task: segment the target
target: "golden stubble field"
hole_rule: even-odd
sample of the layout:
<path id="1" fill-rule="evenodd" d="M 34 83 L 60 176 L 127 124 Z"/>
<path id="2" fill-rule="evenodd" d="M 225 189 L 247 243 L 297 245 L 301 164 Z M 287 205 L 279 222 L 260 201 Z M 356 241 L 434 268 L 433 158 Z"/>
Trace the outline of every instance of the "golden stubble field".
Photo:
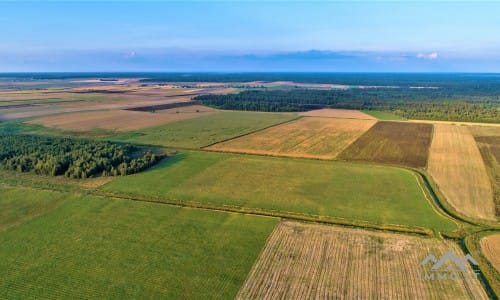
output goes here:
<path id="1" fill-rule="evenodd" d="M 500 234 L 495 234 L 484 237 L 480 242 L 481 250 L 483 254 L 490 262 L 499 273 L 500 271 Z"/>
<path id="2" fill-rule="evenodd" d="M 337 118 L 313 117 L 303 117 L 297 120 L 273 127 L 251 134 L 208 147 L 209 150 L 267 155 L 297 157 L 327 159 L 333 159 L 342 151 L 376 123 L 376 120 L 343 119 Z"/>
<path id="3" fill-rule="evenodd" d="M 89 112 L 82 112 L 63 114 L 38 118 L 30 121 L 28 123 L 41 125 L 65 130 L 84 131 L 89 131 L 95 129 L 104 129 L 120 131 L 127 131 L 166 124 L 187 119 L 195 118 L 210 114 L 215 112 L 215 110 L 201 105 L 195 105 L 163 110 L 159 110 L 155 112 L 145 112 L 125 110 L 113 110 Z"/>
<path id="4" fill-rule="evenodd" d="M 500 216 L 500 127 L 486 126 L 471 126 L 470 129 L 479 148 L 489 176 L 493 190 L 497 217 Z"/>
<path id="5" fill-rule="evenodd" d="M 495 208 L 491 183 L 483 160 L 477 145 L 468 127 L 454 125 L 434 124 L 434 134 L 430 149 L 428 164 L 428 170 L 431 175 L 448 202 L 458 211 L 470 217 L 491 220 L 495 220 Z"/>
<path id="6" fill-rule="evenodd" d="M 467 277 L 459 270 L 457 280 L 426 280 L 421 278 L 422 271 L 431 269 L 429 265 L 424 267 L 420 263 L 431 253 L 439 260 L 447 251 L 451 251 L 461 259 L 464 255 L 457 244 L 438 239 L 368 231 L 359 229 L 352 229 L 322 225 L 305 224 L 287 221 L 279 224 L 268 240 L 267 244 L 252 269 L 245 283 L 238 294 L 237 299 L 484 299 L 488 298 L 480 282 L 474 277 Z M 473 271 L 468 265 L 465 273 Z"/>

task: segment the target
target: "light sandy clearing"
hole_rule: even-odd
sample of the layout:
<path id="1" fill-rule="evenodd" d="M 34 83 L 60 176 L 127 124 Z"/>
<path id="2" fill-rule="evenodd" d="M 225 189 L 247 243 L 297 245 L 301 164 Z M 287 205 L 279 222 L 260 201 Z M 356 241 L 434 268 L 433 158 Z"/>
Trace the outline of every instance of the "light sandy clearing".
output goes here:
<path id="1" fill-rule="evenodd" d="M 337 118 L 358 119 L 364 119 L 375 120 L 376 118 L 364 113 L 357 110 L 337 109 L 318 109 L 320 110 L 315 110 L 299 113 L 303 116 L 318 117 L 328 117 Z"/>
<path id="2" fill-rule="evenodd" d="M 199 117 L 215 112 L 214 110 L 204 106 L 194 105 L 190 106 L 158 111 L 154 113 L 122 110 L 97 111 L 93 112 L 83 112 L 64 114 L 39 118 L 28 122 L 28 123 L 35 124 L 67 130 L 87 131 L 99 128 L 120 131 L 126 131 L 165 124 L 181 120 Z"/>
<path id="3" fill-rule="evenodd" d="M 464 126 L 435 124 L 433 140 L 431 144 L 428 163 L 428 170 L 441 191 L 444 195 L 449 203 L 458 211 L 470 217 L 492 220 L 495 220 L 495 210 L 493 198 L 493 193 L 490 181 L 488 177 L 486 168 L 476 143 L 468 128 Z"/>
<path id="4" fill-rule="evenodd" d="M 471 126 L 470 129 L 471 133 L 475 136 L 477 137 L 480 136 L 494 136 L 496 137 L 500 136 L 500 125 L 499 127 L 489 126 Z"/>
<path id="5" fill-rule="evenodd" d="M 462 277 L 457 280 L 424 280 L 421 276 L 423 272 L 431 274 L 430 268 L 433 264 L 422 266 L 421 262 L 431 253 L 438 259 L 447 251 L 451 251 L 461 259 L 464 254 L 457 245 L 443 240 L 369 231 L 358 229 L 352 229 L 321 225 L 303 224 L 295 222 L 281 222 L 270 237 L 265 248 L 254 265 L 245 283 L 237 295 L 237 299 L 488 299 L 479 281 L 471 276 L 469 281 Z M 467 265 L 467 272 L 472 272 L 471 268 Z"/>
<path id="6" fill-rule="evenodd" d="M 298 120 L 276 126 L 245 136 L 211 146 L 206 149 L 221 151 L 283 156 L 328 159 L 332 159 L 377 122 L 373 120 L 344 119 L 326 118 L 304 117 Z"/>
<path id="7" fill-rule="evenodd" d="M 454 125 L 479 126 L 496 127 L 500 127 L 500 123 L 488 123 L 470 122 L 450 121 L 445 121 L 425 120 L 410 120 L 408 121 L 402 121 L 405 122 L 409 122 L 424 123 L 435 124 Z"/>
<path id="8" fill-rule="evenodd" d="M 490 262 L 499 273 L 500 271 L 500 234 L 495 234 L 483 238 L 480 242 L 481 250 L 483 254 Z"/>

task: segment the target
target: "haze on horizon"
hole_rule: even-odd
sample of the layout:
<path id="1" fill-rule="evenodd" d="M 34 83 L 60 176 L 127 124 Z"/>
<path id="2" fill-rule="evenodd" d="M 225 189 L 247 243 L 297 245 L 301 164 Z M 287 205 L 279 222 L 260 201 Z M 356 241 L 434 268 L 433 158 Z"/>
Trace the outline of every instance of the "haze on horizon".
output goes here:
<path id="1" fill-rule="evenodd" d="M 366 72 L 500 72 L 500 2 L 413 2 L 407 3 L 385 2 L 289 2 L 283 1 L 213 2 L 209 1 L 183 2 L 164 1 L 140 2 L 94 1 L 90 2 L 62 1 L 49 2 L 38 1 L 34 2 L 0 2 L 0 30 L 2 38 L 0 45 L 0 72 L 89 71 L 223 71 Z"/>

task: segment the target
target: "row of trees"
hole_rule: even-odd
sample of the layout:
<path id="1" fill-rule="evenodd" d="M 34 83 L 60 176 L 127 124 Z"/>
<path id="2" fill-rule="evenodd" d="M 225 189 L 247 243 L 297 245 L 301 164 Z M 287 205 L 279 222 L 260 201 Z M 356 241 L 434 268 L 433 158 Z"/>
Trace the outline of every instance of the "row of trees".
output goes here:
<path id="1" fill-rule="evenodd" d="M 161 157 L 149 151 L 145 151 L 135 146 L 126 144 L 118 144 L 109 142 L 78 139 L 29 135 L 0 134 L 0 166 L 6 169 L 24 172 L 34 172 L 38 174 L 55 176 L 62 175 L 72 178 L 84 178 L 100 176 L 110 176 L 125 175 L 139 172 L 155 164 Z"/>
<path id="2" fill-rule="evenodd" d="M 206 105 L 222 109 L 277 112 L 282 111 L 303 111 L 325 107 L 353 109 L 391 111 L 405 118 L 489 122 L 500 122 L 500 95 L 492 96 L 464 96 L 440 89 L 381 88 L 359 89 L 361 88 L 319 90 L 299 88 L 295 89 L 267 90 L 248 90 L 237 94 L 217 95 L 204 95 L 194 98 Z"/>

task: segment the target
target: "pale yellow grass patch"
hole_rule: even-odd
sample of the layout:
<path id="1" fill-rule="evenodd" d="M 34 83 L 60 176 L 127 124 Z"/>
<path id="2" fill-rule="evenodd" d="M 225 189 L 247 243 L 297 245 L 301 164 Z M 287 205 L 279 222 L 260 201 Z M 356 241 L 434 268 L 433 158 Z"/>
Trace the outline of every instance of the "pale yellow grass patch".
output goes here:
<path id="1" fill-rule="evenodd" d="M 500 271 L 500 234 L 494 234 L 483 238 L 480 242 L 481 250 L 483 254 L 490 262 L 499 273 Z"/>
<path id="2" fill-rule="evenodd" d="M 78 183 L 78 186 L 85 188 L 96 188 L 108 183 L 112 181 L 113 179 L 113 177 L 98 177 L 96 178 L 91 178 L 83 180 Z"/>
<path id="3" fill-rule="evenodd" d="M 431 144 L 428 163 L 428 170 L 431 175 L 448 202 L 458 211 L 470 217 L 495 220 L 495 210 L 492 189 L 485 165 L 475 141 L 468 128 L 464 126 L 435 124 L 433 140 Z"/>
<path id="4" fill-rule="evenodd" d="M 104 129 L 120 131 L 128 131 L 147 127 L 151 127 L 169 123 L 203 116 L 214 112 L 214 110 L 204 106 L 195 105 L 190 106 L 158 111 L 154 113 L 148 112 L 131 111 L 123 110 L 116 110 L 85 112 L 71 113 L 45 117 L 34 119 L 27 123 L 35 124 L 67 130 L 88 131 L 95 129 Z"/>
<path id="5" fill-rule="evenodd" d="M 272 127 L 252 134 L 217 144 L 207 148 L 211 150 L 269 155 L 312 158 L 329 159 L 334 158 L 361 135 L 377 122 L 373 120 L 344 119 L 326 118 L 304 117 L 298 120 Z"/>
<path id="6" fill-rule="evenodd" d="M 430 253 L 438 259 L 449 250 L 462 259 L 464 255 L 458 245 L 452 242 L 435 239 L 329 226 L 286 222 L 280 223 L 270 237 L 263 251 L 254 265 L 246 281 L 237 295 L 237 299 L 488 299 L 480 282 L 474 277 L 460 277 L 456 280 L 422 280 L 422 272 L 429 272 L 432 264 L 422 267 L 421 263 Z M 471 275 L 472 269 L 467 265 L 467 274 Z"/>
<path id="7" fill-rule="evenodd" d="M 377 119 L 375 118 L 374 117 L 357 110 L 339 109 L 318 109 L 320 110 L 315 110 L 299 113 L 303 116 L 320 117 L 345 118 L 360 119 L 368 119 L 373 120 Z"/>

